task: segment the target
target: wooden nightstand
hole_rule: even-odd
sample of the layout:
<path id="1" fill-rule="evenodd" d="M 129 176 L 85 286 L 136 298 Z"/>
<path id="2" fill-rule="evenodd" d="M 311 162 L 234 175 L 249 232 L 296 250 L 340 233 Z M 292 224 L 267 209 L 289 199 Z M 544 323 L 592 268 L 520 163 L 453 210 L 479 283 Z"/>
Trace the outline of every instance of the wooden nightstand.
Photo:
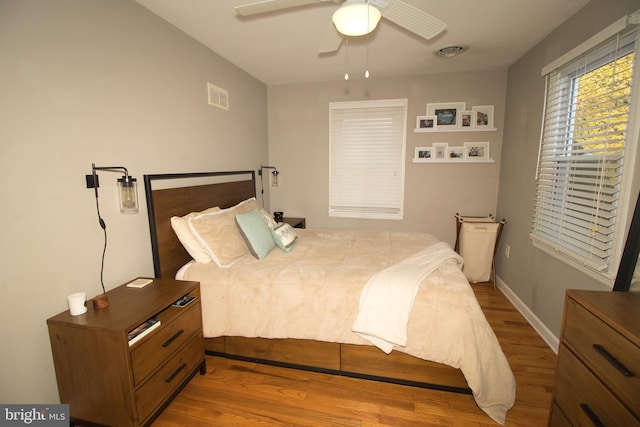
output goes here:
<path id="1" fill-rule="evenodd" d="M 71 423 L 119 426 L 137 426 L 150 424 L 153 420 L 196 372 L 206 373 L 200 295 L 200 287 L 198 282 L 155 279 L 143 288 L 130 288 L 123 285 L 108 292 L 109 307 L 95 311 L 89 301 L 87 313 L 72 317 L 68 310 L 47 320 L 61 404 L 69 403 Z M 160 320 L 160 325 L 133 345 L 129 345 L 128 332 L 153 317 Z M 186 295 L 196 296 L 195 300 L 183 307 L 173 307 L 172 303 Z"/>
<path id="2" fill-rule="evenodd" d="M 290 225 L 294 228 L 306 229 L 306 218 L 282 217 L 282 222 L 286 223 Z"/>

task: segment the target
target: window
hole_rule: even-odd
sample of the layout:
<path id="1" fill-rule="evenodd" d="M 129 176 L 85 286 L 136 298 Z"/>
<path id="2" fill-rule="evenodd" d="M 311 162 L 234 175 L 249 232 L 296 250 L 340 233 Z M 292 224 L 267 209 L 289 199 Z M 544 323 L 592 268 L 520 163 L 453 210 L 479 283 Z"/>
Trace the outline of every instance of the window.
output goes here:
<path id="1" fill-rule="evenodd" d="M 628 201 L 624 196 L 624 184 L 632 159 L 625 155 L 636 138 L 629 138 L 633 128 L 631 111 L 635 60 L 638 35 L 637 29 L 627 31 L 624 27 L 606 40 L 546 74 L 547 88 L 537 175 L 537 193 L 531 238 L 536 246 L 570 262 L 599 279 L 612 279 L 618 264 L 622 236 L 617 225 Z"/>
<path id="2" fill-rule="evenodd" d="M 405 147 L 407 115 L 407 99 L 353 102 L 330 102 L 330 172 L 329 216 L 341 217 L 392 219 L 403 219 Z"/>

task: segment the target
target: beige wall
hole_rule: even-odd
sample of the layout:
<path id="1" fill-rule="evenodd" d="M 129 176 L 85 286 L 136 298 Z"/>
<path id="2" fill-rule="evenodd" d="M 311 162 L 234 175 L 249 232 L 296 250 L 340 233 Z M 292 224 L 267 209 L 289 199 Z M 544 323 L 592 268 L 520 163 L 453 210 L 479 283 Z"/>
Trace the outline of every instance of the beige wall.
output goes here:
<path id="1" fill-rule="evenodd" d="M 0 241 L 0 293 L 3 303 L 0 312 L 0 403 L 56 403 L 58 397 L 45 319 L 67 308 L 65 295 L 82 290 L 93 296 L 100 292 L 99 275 L 103 237 L 97 221 L 93 191 L 85 188 L 85 174 L 91 173 L 91 165 L 124 165 L 139 180 L 141 207 L 139 215 L 120 215 L 114 186 L 119 174 L 100 173 L 100 207 L 107 226 L 109 243 L 104 274 L 107 290 L 138 275 L 153 275 L 150 243 L 142 178 L 145 173 L 183 172 L 211 170 L 254 169 L 267 161 L 266 86 L 130 0 L 58 0 L 54 1 L 0 0 L 0 167 L 4 184 L 0 186 L 2 237 Z M 229 90 L 231 110 L 227 112 L 207 105 L 206 85 L 208 81 Z"/>
<path id="2" fill-rule="evenodd" d="M 569 288 L 578 289 L 606 290 L 610 288 L 551 256 L 534 248 L 529 237 L 536 187 L 534 179 L 539 139 L 544 89 L 544 79 L 540 77 L 541 68 L 621 17 L 638 9 L 640 4 L 637 0 L 592 0 L 589 4 L 557 29 L 538 45 L 510 67 L 508 75 L 507 98 L 507 112 L 505 118 L 498 212 L 508 218 L 509 222 L 505 228 L 498 253 L 497 263 L 499 276 L 517 295 L 520 300 L 558 337 L 560 331 L 565 290 Z M 508 260 L 504 255 L 505 244 L 510 244 L 510 256 Z M 636 177 L 633 194 L 633 201 L 638 194 L 638 178 Z"/>
<path id="3" fill-rule="evenodd" d="M 281 172 L 280 186 L 272 189 L 271 203 L 274 210 L 283 210 L 287 216 L 305 216 L 309 228 L 344 228 L 419 231 L 429 232 L 453 244 L 455 237 L 455 212 L 481 215 L 496 212 L 501 151 L 501 145 L 506 88 L 506 69 L 471 73 L 427 75 L 409 78 L 375 78 L 357 81 L 273 86 L 268 87 L 269 123 L 269 159 Z M 329 102 L 394 98 L 408 98 L 404 220 L 360 220 L 328 217 Z M 413 133 L 417 115 L 425 115 L 427 103 L 465 101 L 468 108 L 474 105 L 494 105 L 497 132 Z M 428 146 L 435 142 L 446 142 L 450 145 L 461 145 L 466 141 L 489 141 L 495 163 L 479 164 L 428 164 L 412 162 L 415 147 Z"/>
<path id="4" fill-rule="evenodd" d="M 453 214 L 496 214 L 509 220 L 502 243 L 511 245 L 511 257 L 506 261 L 499 250 L 499 275 L 524 303 L 557 335 L 565 287 L 597 288 L 601 286 L 567 266 L 533 249 L 528 236 L 535 185 L 532 180 L 538 141 L 542 93 L 540 67 L 637 6 L 637 0 L 592 0 L 588 6 L 509 69 L 463 74 L 429 75 L 398 79 L 376 79 L 374 69 L 372 80 L 269 87 L 265 86 L 138 5 L 129 0 L 0 0 L 0 166 L 4 180 L 0 187 L 2 236 L 0 240 L 0 294 L 5 302 L 0 317 L 3 344 L 0 349 L 0 401 L 6 403 L 50 403 L 58 400 L 45 319 L 66 309 L 66 294 L 84 290 L 91 296 L 98 294 L 102 233 L 97 224 L 93 192 L 85 188 L 84 178 L 93 162 L 102 165 L 126 165 L 142 184 L 142 174 L 185 171 L 255 169 L 261 164 L 275 164 L 281 172 L 281 186 L 271 190 L 271 207 L 292 216 L 306 216 L 310 227 L 326 227 L 428 231 L 452 243 L 454 236 Z M 407 132 L 405 218 L 402 222 L 328 218 L 328 102 L 406 97 L 409 101 Z M 139 189 L 141 212 L 137 215 L 120 215 L 116 209 L 115 174 L 101 173 L 100 205 L 110 234 L 104 283 L 109 289 L 135 276 L 153 274 L 143 188 Z M 415 116 L 424 114 L 426 103 L 450 101 L 495 105 L 497 132 L 413 134 Z M 413 148 L 441 141 L 456 144 L 466 141 L 490 141 L 494 164 L 412 164 Z M 230 90 L 231 111 L 227 112 L 206 105 L 206 81 Z"/>

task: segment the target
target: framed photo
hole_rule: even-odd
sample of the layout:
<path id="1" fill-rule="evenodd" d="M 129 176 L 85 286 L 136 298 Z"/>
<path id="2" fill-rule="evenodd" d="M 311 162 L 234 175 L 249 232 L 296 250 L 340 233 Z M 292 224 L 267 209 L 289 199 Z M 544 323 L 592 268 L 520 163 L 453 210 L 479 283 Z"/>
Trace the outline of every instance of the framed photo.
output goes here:
<path id="1" fill-rule="evenodd" d="M 460 127 L 459 125 L 460 119 L 458 116 L 461 112 L 466 110 L 466 104 L 463 102 L 453 102 L 449 103 L 428 103 L 426 112 L 427 116 L 436 116 L 436 126 L 451 129 L 456 129 Z"/>
<path id="2" fill-rule="evenodd" d="M 448 143 L 444 142 L 445 143 L 433 143 L 432 145 L 433 151 L 432 153 L 434 160 L 446 160 L 447 158 L 448 147 Z"/>
<path id="3" fill-rule="evenodd" d="M 463 129 L 470 129 L 474 127 L 475 117 L 475 113 L 472 111 L 461 111 L 463 112 L 459 112 L 460 120 L 460 128 Z"/>
<path id="4" fill-rule="evenodd" d="M 479 128 L 494 128 L 494 105 L 486 105 L 484 106 L 473 106 L 472 109 L 475 115 L 474 120 L 474 127 Z"/>
<path id="5" fill-rule="evenodd" d="M 422 131 L 427 131 L 436 129 L 437 125 L 436 124 L 436 116 L 417 116 L 416 127 L 417 130 Z"/>
<path id="6" fill-rule="evenodd" d="M 453 147 L 448 147 L 447 154 L 447 159 L 450 160 L 460 160 L 464 159 L 465 149 L 465 147 L 461 146 L 457 146 Z"/>
<path id="7" fill-rule="evenodd" d="M 490 146 L 489 142 L 464 142 L 464 158 L 468 160 L 489 160 L 489 152 Z"/>
<path id="8" fill-rule="evenodd" d="M 423 161 L 428 161 L 432 160 L 433 156 L 433 149 L 430 147 L 416 147 L 415 150 L 415 155 L 414 159 L 416 160 Z"/>

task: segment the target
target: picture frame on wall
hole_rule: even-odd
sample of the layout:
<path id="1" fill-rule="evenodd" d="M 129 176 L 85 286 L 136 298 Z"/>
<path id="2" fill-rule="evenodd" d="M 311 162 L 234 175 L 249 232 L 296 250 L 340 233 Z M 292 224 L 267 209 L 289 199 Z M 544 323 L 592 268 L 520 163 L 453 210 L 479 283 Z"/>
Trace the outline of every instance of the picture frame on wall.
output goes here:
<path id="1" fill-rule="evenodd" d="M 436 127 L 443 129 L 458 129 L 460 120 L 459 115 L 462 112 L 466 110 L 466 102 L 450 102 L 448 103 L 428 103 L 427 106 L 426 116 L 436 116 Z"/>
<path id="2" fill-rule="evenodd" d="M 460 117 L 460 128 L 463 129 L 470 129 L 474 127 L 475 117 L 475 115 L 473 111 L 463 111 L 459 113 Z"/>
<path id="3" fill-rule="evenodd" d="M 431 161 L 433 157 L 433 148 L 431 147 L 417 147 L 416 146 L 415 151 L 414 159 L 418 161 Z"/>
<path id="4" fill-rule="evenodd" d="M 473 106 L 472 110 L 474 114 L 473 124 L 475 128 L 481 129 L 483 128 L 490 129 L 494 128 L 494 105 L 484 105 L 482 106 Z"/>
<path id="5" fill-rule="evenodd" d="M 454 146 L 452 147 L 448 147 L 447 152 L 447 159 L 451 161 L 462 160 L 464 159 L 465 149 L 463 146 Z"/>
<path id="6" fill-rule="evenodd" d="M 434 160 L 445 160 L 447 159 L 448 147 L 448 143 L 444 142 L 439 142 L 441 143 L 433 143 L 432 146 L 433 150 L 432 154 Z"/>
<path id="7" fill-rule="evenodd" d="M 416 130 L 421 131 L 431 131 L 437 128 L 436 120 L 436 116 L 417 116 L 416 123 Z"/>
<path id="8" fill-rule="evenodd" d="M 490 146 L 489 142 L 464 142 L 464 158 L 467 160 L 487 160 L 491 157 L 489 157 Z"/>

